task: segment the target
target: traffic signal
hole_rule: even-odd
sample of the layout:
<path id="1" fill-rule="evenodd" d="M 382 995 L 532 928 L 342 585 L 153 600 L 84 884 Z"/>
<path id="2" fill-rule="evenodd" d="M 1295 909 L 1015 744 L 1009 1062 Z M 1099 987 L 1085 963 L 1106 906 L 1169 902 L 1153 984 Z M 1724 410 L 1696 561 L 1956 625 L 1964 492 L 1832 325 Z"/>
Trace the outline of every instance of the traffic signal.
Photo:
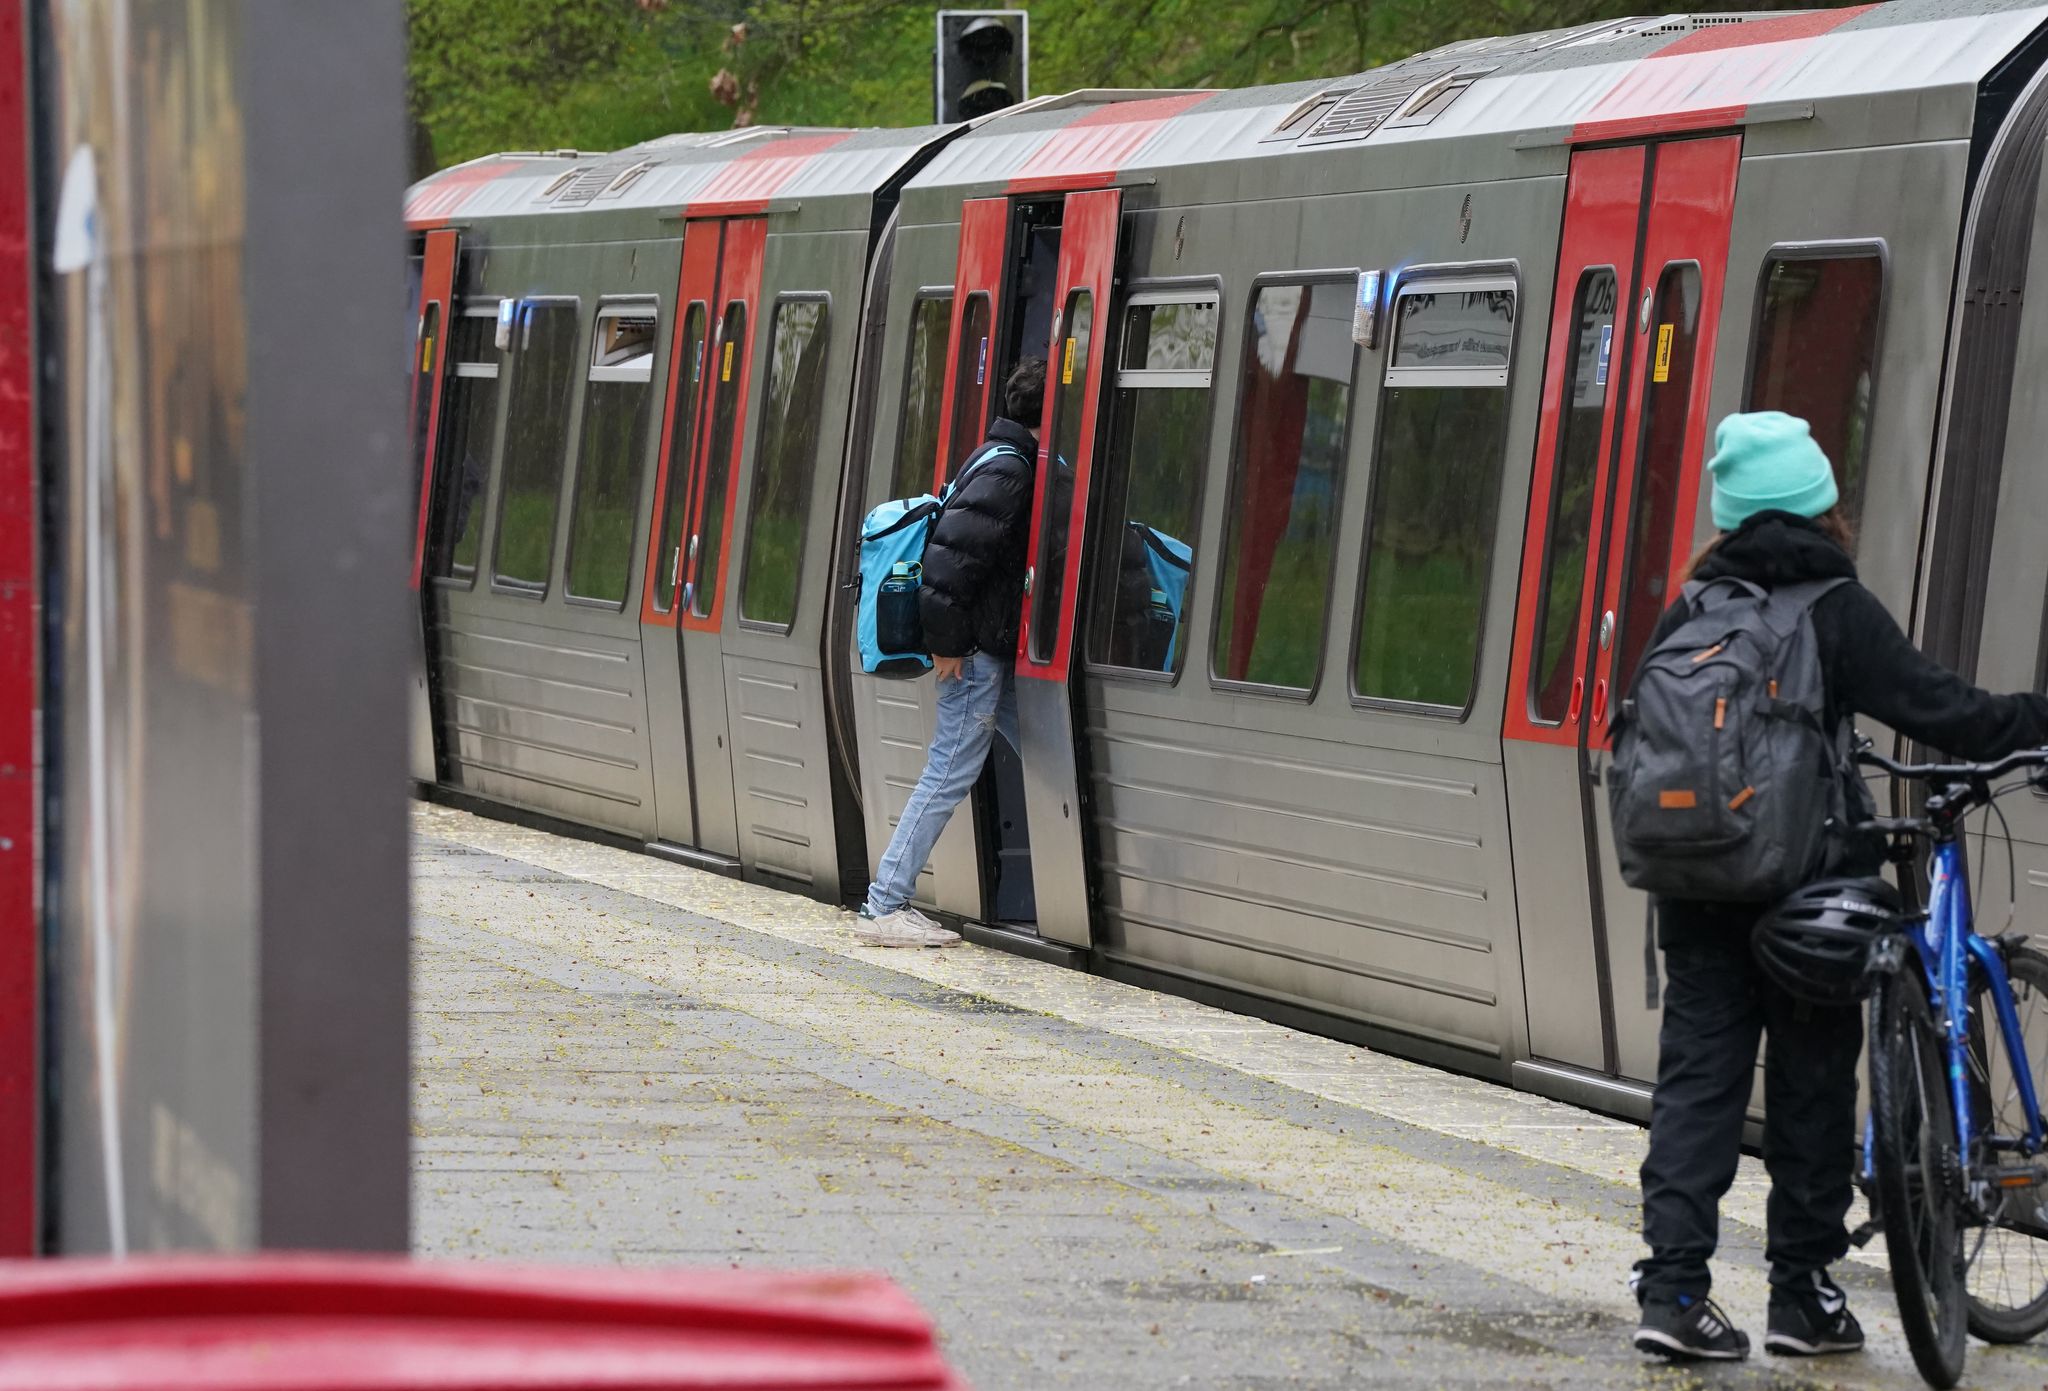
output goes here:
<path id="1" fill-rule="evenodd" d="M 968 120 L 1016 104 L 1028 96 L 1028 14 L 1020 10 L 976 11 L 942 10 L 937 13 L 937 45 L 935 67 L 936 120 L 942 124 Z"/>

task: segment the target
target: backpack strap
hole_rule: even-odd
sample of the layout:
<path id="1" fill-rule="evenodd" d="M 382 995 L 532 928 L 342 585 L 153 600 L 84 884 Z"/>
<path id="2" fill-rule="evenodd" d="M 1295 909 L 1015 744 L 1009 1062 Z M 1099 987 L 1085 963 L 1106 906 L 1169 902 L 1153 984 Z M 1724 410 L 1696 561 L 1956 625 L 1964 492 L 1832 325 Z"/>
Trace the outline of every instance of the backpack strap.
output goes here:
<path id="1" fill-rule="evenodd" d="M 1730 575 L 1706 580 L 1689 580 L 1682 586 L 1680 594 L 1694 613 L 1704 608 L 1703 599 L 1709 592 L 1718 589 L 1727 589 L 1745 592 L 1753 598 L 1760 600 L 1766 599 L 1770 592 L 1754 582 Z"/>
<path id="2" fill-rule="evenodd" d="M 942 507 L 949 502 L 954 493 L 961 487 L 972 472 L 986 462 L 1005 453 L 1024 461 L 1026 456 L 1015 446 L 999 442 L 985 445 L 974 454 L 953 479 L 949 481 L 941 498 Z"/>

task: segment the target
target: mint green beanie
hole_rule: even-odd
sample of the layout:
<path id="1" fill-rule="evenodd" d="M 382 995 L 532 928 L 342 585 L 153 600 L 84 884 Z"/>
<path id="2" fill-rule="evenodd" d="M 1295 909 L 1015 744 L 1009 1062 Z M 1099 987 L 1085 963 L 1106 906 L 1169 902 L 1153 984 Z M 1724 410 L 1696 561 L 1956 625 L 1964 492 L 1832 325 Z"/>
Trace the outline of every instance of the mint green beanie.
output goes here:
<path id="1" fill-rule="evenodd" d="M 1733 531 L 1758 512 L 1778 510 L 1814 519 L 1835 506 L 1840 496 L 1829 460 L 1812 438 L 1807 421 L 1778 411 L 1729 414 L 1716 429 L 1715 452 L 1707 465 L 1713 477 L 1712 518 L 1722 531 Z"/>

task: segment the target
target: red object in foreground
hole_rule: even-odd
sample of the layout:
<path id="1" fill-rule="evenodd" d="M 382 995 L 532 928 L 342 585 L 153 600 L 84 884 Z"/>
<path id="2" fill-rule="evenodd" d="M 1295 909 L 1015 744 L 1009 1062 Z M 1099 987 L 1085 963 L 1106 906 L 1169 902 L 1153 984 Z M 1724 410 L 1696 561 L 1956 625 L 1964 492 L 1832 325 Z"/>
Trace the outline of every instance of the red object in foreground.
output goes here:
<path id="1" fill-rule="evenodd" d="M 25 1261 L 0 1264 L 0 1387 L 7 1391 L 516 1391 L 700 1391 L 965 1391 L 934 1348 L 932 1325 L 901 1290 L 881 1275 L 534 1267 L 412 1262 L 397 1258 L 266 1255 L 253 1257 Z"/>

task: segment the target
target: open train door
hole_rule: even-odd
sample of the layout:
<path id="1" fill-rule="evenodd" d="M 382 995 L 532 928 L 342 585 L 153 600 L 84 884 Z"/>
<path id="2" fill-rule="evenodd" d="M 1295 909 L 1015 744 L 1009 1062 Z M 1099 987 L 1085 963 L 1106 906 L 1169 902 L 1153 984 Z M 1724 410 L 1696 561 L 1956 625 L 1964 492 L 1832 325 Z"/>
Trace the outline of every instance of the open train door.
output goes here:
<path id="1" fill-rule="evenodd" d="M 415 346 L 412 357 L 411 412 L 417 510 L 415 554 L 411 574 L 419 638 L 413 645 L 412 695 L 410 702 L 410 773 L 415 779 L 429 784 L 439 780 L 438 733 L 431 682 L 433 625 L 422 596 L 434 467 L 441 424 L 447 354 L 444 349 L 455 312 L 453 297 L 459 233 L 452 229 L 437 229 L 425 233 Z"/>
<path id="2" fill-rule="evenodd" d="M 1039 935 L 1084 950 L 1091 942 L 1091 870 L 1084 832 L 1087 796 L 1070 670 L 1078 625 L 1090 486 L 1105 358 L 1101 321 L 1108 314 L 1119 228 L 1120 190 L 1070 193 L 1065 201 L 1047 365 L 1047 397 L 1042 418 L 1024 606 L 1016 671 L 1025 795 Z"/>
<path id="3" fill-rule="evenodd" d="M 1646 997 L 1646 898 L 1621 882 L 1608 823 L 1604 778 L 1616 713 L 1652 630 L 1683 571 L 1692 540 L 1707 428 L 1714 347 L 1723 299 L 1741 137 L 1729 135 L 1578 152 L 1571 165 L 1503 734 L 1524 962 L 1540 964 L 1541 982 L 1526 985 L 1531 1070 L 1549 1074 L 1526 1084 L 1617 1110 L 1644 1113 L 1655 1070 L 1659 1016 Z"/>

